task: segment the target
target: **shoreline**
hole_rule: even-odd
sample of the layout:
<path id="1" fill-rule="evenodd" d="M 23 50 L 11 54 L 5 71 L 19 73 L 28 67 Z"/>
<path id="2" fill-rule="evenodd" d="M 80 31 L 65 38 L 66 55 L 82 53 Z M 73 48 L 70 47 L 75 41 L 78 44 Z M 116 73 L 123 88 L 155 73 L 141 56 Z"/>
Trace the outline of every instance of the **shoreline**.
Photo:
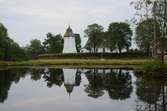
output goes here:
<path id="1" fill-rule="evenodd" d="M 60 68 L 75 69 L 73 68 L 82 69 L 91 69 L 95 68 L 104 69 L 110 69 L 108 68 L 115 69 L 124 69 L 133 70 L 139 72 L 139 76 L 140 74 L 155 76 L 162 76 L 161 74 L 165 75 L 166 76 L 167 69 L 167 65 L 166 63 L 163 65 L 156 62 L 152 59 L 111 59 L 107 60 L 95 59 L 36 59 L 38 60 L 20 61 L 16 61 L 10 62 L 4 61 L 0 61 L 0 70 L 14 68 L 47 68 Z"/>
<path id="2" fill-rule="evenodd" d="M 102 68 L 100 69 L 109 68 L 114 68 L 119 69 L 119 68 L 123 69 L 127 69 L 140 70 L 143 65 L 148 63 L 154 60 L 148 59 L 37 59 L 37 60 L 19 61 L 9 61 L 11 62 L 4 61 L 0 61 L 0 69 L 5 68 L 39 68 L 43 67 L 56 68 L 84 68 L 88 69 L 93 68 Z"/>
<path id="3" fill-rule="evenodd" d="M 123 65 L 128 66 L 132 66 L 132 65 L 134 66 L 143 65 L 152 61 L 154 60 L 142 59 L 103 59 L 105 60 L 101 59 L 38 59 L 36 60 L 20 61 L 0 61 L 0 66 L 54 66 L 52 65 L 59 66 L 83 66 L 87 67 L 96 66 L 102 67 L 102 66 L 106 67 L 104 66 L 125 66 Z"/>

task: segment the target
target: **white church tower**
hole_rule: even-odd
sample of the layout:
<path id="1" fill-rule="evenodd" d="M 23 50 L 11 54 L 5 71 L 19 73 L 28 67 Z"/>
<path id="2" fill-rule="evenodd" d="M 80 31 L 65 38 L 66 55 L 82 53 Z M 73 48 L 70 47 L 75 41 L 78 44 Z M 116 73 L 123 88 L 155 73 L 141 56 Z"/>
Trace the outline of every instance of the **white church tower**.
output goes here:
<path id="1" fill-rule="evenodd" d="M 64 35 L 64 44 L 63 53 L 77 53 L 75 39 L 75 35 L 72 30 L 70 26 L 69 26 L 66 31 Z"/>

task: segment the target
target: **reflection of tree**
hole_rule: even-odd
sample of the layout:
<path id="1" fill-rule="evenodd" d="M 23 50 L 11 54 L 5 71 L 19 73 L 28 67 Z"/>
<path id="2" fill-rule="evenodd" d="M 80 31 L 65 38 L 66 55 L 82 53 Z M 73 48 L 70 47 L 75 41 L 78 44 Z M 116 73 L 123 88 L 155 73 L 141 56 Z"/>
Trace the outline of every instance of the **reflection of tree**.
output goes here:
<path id="1" fill-rule="evenodd" d="M 144 102 L 148 103 L 149 104 L 153 104 L 158 100 L 160 93 L 160 86 L 154 83 L 155 82 L 150 82 L 150 81 L 146 83 L 147 82 L 142 81 L 138 81 L 136 85 L 137 85 L 137 92 L 136 92 L 139 99 L 143 101 Z"/>
<path id="2" fill-rule="evenodd" d="M 122 70 L 114 71 L 111 70 L 111 73 L 108 73 L 106 76 L 105 84 L 106 86 L 106 90 L 108 91 L 110 98 L 118 100 L 116 99 L 124 100 L 122 99 L 126 99 L 129 98 L 132 91 L 132 87 L 133 89 L 131 82 L 132 82 L 131 79 L 131 75 L 127 72 L 123 72 Z"/>
<path id="3" fill-rule="evenodd" d="M 89 95 L 87 96 L 91 96 L 95 98 L 102 96 L 104 94 L 104 90 L 106 90 L 109 94 L 110 98 L 115 99 L 125 99 L 129 97 L 132 91 L 131 77 L 129 73 L 125 72 L 124 72 L 121 70 L 114 71 L 111 69 L 108 73 L 104 68 L 102 72 L 99 71 L 101 70 L 95 69 L 94 70 L 88 71 L 86 74 L 86 76 L 89 82 L 89 84 L 85 90 Z"/>
<path id="4" fill-rule="evenodd" d="M 6 70 L 0 70 L 0 102 L 2 103 L 7 99 L 8 93 L 9 90 L 13 82 L 18 83 L 21 77 L 25 77 L 26 71 L 26 69 L 8 69 Z"/>
<path id="5" fill-rule="evenodd" d="M 86 74 L 86 76 L 89 82 L 89 85 L 86 87 L 85 92 L 89 93 L 88 94 L 88 96 L 95 98 L 97 98 L 103 95 L 104 94 L 103 89 L 104 89 L 103 84 L 103 80 L 102 75 L 101 75 L 97 73 L 97 69 L 95 69 L 88 71 Z"/>
<path id="6" fill-rule="evenodd" d="M 80 86 L 81 80 L 81 73 L 78 69 L 77 71 L 75 80 L 76 86 Z"/>
<path id="7" fill-rule="evenodd" d="M 30 72 L 31 78 L 31 79 L 36 81 L 41 79 L 41 78 L 44 73 L 44 69 L 32 69 L 28 72 Z"/>
<path id="8" fill-rule="evenodd" d="M 8 94 L 8 90 L 9 90 L 12 83 L 12 76 L 14 76 L 9 74 L 8 76 L 8 71 L 6 70 L 4 71 L 0 71 L 1 76 L 0 79 L 0 102 L 4 103 L 3 102 L 7 99 Z"/>
<path id="9" fill-rule="evenodd" d="M 60 86 L 63 84 L 64 79 L 63 74 L 63 70 L 61 69 L 49 69 L 48 72 L 46 72 L 44 76 L 43 76 L 46 82 L 47 82 L 47 86 L 50 87 L 52 87 L 55 83 L 55 85 Z"/>
<path id="10" fill-rule="evenodd" d="M 139 77 L 137 78 L 141 78 L 137 80 L 137 84 L 136 85 L 137 89 L 136 93 L 138 97 L 138 99 L 142 102 L 144 103 L 139 105 L 138 104 L 137 111 L 166 111 L 167 105 L 167 86 L 166 88 L 164 77 L 153 77 L 153 75 L 149 76 L 146 76 L 149 74 L 142 75 L 144 74 L 138 74 L 138 72 L 136 72 L 135 75 Z M 140 110 L 143 109 L 145 110 Z"/>

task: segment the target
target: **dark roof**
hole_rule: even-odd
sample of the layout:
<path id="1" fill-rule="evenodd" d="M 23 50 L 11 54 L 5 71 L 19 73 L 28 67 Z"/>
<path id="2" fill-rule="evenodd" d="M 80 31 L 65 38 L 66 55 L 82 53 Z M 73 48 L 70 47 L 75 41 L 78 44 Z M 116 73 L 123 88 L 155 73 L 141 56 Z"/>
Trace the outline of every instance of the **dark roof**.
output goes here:
<path id="1" fill-rule="evenodd" d="M 67 92 L 70 94 L 72 93 L 74 86 L 75 85 L 64 84 L 65 87 Z"/>
<path id="2" fill-rule="evenodd" d="M 75 37 L 75 35 L 72 30 L 70 26 L 69 26 L 66 31 L 64 35 L 64 37 Z"/>

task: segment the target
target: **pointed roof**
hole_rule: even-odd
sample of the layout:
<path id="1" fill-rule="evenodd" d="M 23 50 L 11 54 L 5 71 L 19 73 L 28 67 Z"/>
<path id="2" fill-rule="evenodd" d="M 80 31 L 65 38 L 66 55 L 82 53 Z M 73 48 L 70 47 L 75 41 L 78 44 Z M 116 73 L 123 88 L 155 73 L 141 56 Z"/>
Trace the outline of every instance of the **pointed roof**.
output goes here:
<path id="1" fill-rule="evenodd" d="M 64 37 L 75 37 L 75 35 L 72 30 L 70 26 L 70 24 L 66 31 L 64 35 Z"/>
<path id="2" fill-rule="evenodd" d="M 66 90 L 69 95 L 73 92 L 74 85 L 65 84 L 64 87 L 65 85 Z"/>

